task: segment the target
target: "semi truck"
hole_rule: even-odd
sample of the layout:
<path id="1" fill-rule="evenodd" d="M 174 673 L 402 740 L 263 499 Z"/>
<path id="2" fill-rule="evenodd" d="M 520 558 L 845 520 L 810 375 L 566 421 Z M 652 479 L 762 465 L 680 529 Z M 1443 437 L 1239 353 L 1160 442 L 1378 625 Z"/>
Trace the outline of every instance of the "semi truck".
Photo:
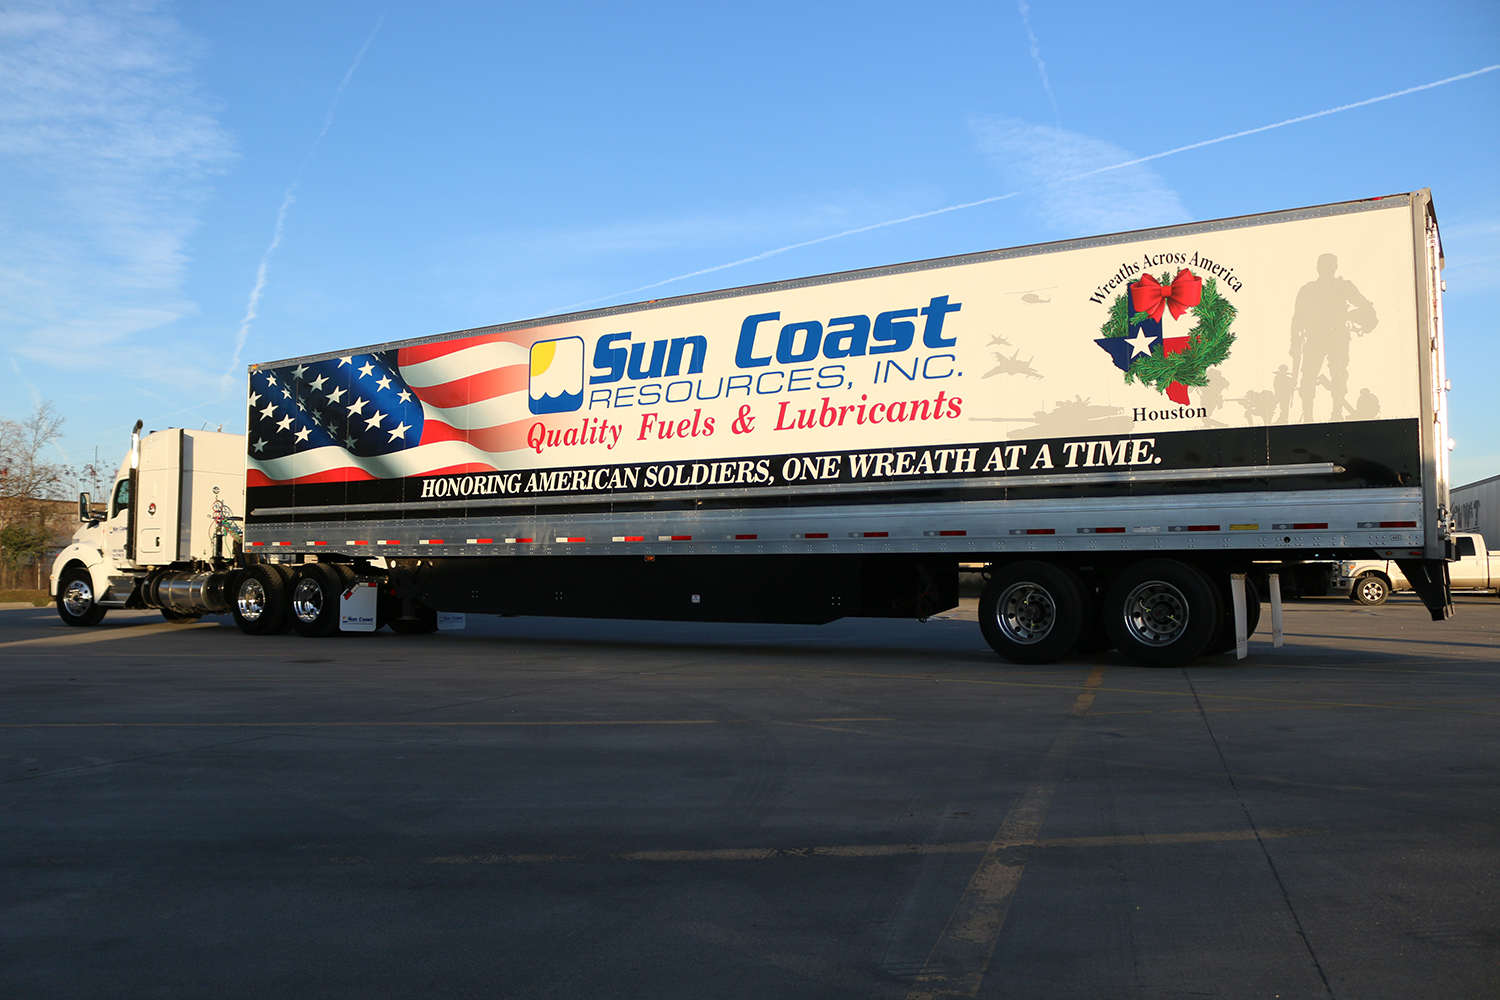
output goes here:
<path id="1" fill-rule="evenodd" d="M 157 608 L 171 621 L 229 612 L 243 633 L 431 632 L 467 613 L 818 624 L 849 616 L 925 618 L 957 605 L 959 564 L 985 566 L 979 628 L 998 655 L 1017 663 L 1049 663 L 1079 650 L 1115 649 L 1141 665 L 1175 665 L 1245 646 L 1282 567 L 1365 556 L 1396 561 L 1436 621 L 1452 613 L 1445 567 L 1453 552 L 1448 492 L 1439 230 L 1428 190 L 1398 195 L 794 279 L 318 353 L 248 366 L 244 436 L 177 429 L 134 435 L 101 518 L 79 505 L 84 526 L 55 562 L 51 581 L 63 621 L 89 626 L 111 608 Z"/>

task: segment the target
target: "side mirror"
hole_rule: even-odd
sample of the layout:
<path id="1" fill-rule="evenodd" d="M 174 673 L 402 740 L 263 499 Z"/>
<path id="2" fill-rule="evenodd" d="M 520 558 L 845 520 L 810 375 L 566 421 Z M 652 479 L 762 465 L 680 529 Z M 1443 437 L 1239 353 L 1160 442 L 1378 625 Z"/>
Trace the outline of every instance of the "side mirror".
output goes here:
<path id="1" fill-rule="evenodd" d="M 94 518 L 91 509 L 90 494 L 86 492 L 81 492 L 79 496 L 79 502 L 78 513 L 80 522 L 91 522 Z"/>

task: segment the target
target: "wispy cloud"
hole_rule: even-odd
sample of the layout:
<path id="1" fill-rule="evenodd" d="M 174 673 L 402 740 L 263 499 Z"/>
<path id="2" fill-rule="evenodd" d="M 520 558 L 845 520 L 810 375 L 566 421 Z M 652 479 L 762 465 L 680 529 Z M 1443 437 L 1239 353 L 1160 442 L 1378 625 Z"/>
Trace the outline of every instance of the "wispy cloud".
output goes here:
<path id="1" fill-rule="evenodd" d="M 214 175 L 234 158 L 232 143 L 197 84 L 192 70 L 201 53 L 197 40 L 148 2 L 109 6 L 74 0 L 10 4 L 0 12 L 0 183 L 7 193 L 0 211 L 0 324 L 12 356 L 59 367 L 118 367 L 132 337 L 171 323 L 197 309 L 181 292 L 188 242 Z"/>
<path id="2" fill-rule="evenodd" d="M 980 149 L 990 157 L 1008 187 L 1026 191 L 1025 208 L 1056 235 L 1074 235 L 1125 230 L 1186 221 L 1191 218 L 1178 197 L 1155 170 L 1142 165 L 1106 172 L 1099 169 L 1130 159 L 1132 153 L 1106 141 L 1059 128 L 994 117 L 970 119 L 970 125 Z"/>
<path id="3" fill-rule="evenodd" d="M 1037 69 L 1045 92 L 1053 110 L 1056 123 L 1060 126 L 1060 113 L 1058 103 L 1052 89 L 1044 61 L 1041 55 L 1040 46 L 1030 22 L 1030 9 L 1026 0 L 1017 0 L 1018 11 L 1028 39 L 1030 55 Z"/>
<path id="4" fill-rule="evenodd" d="M 240 374 L 238 370 L 243 350 L 254 321 L 258 316 L 259 304 L 267 284 L 269 266 L 272 257 L 281 244 L 288 212 L 296 200 L 295 193 L 303 175 L 333 123 L 341 98 L 382 25 L 385 17 L 381 14 L 337 86 L 320 128 L 295 176 L 285 192 L 275 219 L 272 239 L 262 254 L 257 267 L 255 280 L 248 298 L 246 310 L 236 333 L 231 361 L 220 381 L 225 389 Z"/>
<path id="5" fill-rule="evenodd" d="M 1442 234 L 1446 267 L 1444 275 L 1452 292 L 1462 294 L 1500 287 L 1500 219 L 1493 218 L 1465 220 L 1442 226 Z"/>

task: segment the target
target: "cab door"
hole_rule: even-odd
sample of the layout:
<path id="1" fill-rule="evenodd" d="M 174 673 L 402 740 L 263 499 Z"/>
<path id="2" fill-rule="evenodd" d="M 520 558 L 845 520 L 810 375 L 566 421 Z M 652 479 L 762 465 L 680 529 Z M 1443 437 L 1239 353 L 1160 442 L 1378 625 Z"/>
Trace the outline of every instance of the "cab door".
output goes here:
<path id="1" fill-rule="evenodd" d="M 105 528 L 105 540 L 106 552 L 109 562 L 115 566 L 123 566 L 132 561 L 128 543 L 131 525 L 130 510 L 132 502 L 131 478 L 127 473 L 117 480 L 110 495 Z"/>
<path id="2" fill-rule="evenodd" d="M 1460 534 L 1455 539 L 1459 560 L 1449 564 L 1450 586 L 1455 589 L 1474 588 L 1483 588 L 1488 586 L 1486 561 L 1479 559 L 1474 535 Z"/>

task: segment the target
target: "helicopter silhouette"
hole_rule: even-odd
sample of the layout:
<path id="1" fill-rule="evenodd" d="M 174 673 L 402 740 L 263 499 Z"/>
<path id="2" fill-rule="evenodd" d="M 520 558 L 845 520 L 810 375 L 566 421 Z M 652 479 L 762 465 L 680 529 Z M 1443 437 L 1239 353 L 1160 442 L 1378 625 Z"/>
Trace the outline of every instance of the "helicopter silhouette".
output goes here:
<path id="1" fill-rule="evenodd" d="M 1019 348 L 1012 357 L 1007 357 L 997 351 L 992 354 L 1001 363 L 980 377 L 987 378 L 997 374 L 1010 374 L 1021 375 L 1035 379 L 1040 379 L 1044 377 L 1031 366 L 1034 357 L 1023 362 L 1019 360 Z"/>

